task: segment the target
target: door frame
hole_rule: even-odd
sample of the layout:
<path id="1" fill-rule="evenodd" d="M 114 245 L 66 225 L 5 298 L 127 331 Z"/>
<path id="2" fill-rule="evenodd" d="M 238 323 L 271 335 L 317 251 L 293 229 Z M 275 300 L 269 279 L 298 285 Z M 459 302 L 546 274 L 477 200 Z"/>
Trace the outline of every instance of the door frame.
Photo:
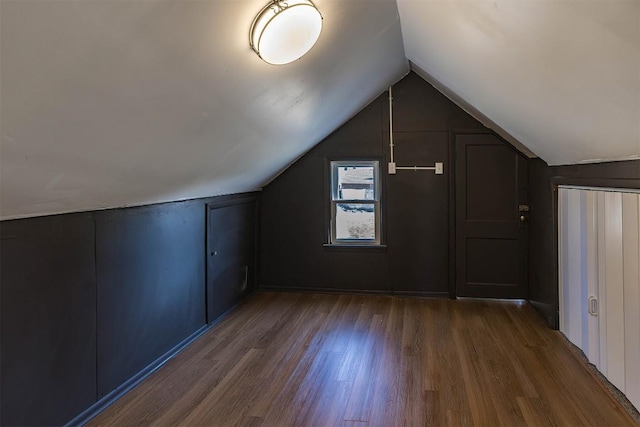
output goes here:
<path id="1" fill-rule="evenodd" d="M 449 299 L 457 299 L 456 278 L 456 253 L 457 249 L 456 238 L 456 198 L 457 194 L 456 181 L 456 160 L 457 156 L 456 145 L 456 137 L 459 135 L 470 135 L 474 134 L 483 135 L 493 135 L 515 153 L 524 157 L 528 161 L 529 157 L 514 146 L 502 137 L 489 128 L 482 129 L 453 129 L 449 131 L 449 189 L 449 261 L 450 259 L 448 284 L 449 290 Z M 528 289 L 528 273 L 525 278 L 527 282 Z M 529 250 L 527 241 L 527 251 Z M 528 258 L 527 260 L 527 269 L 528 267 Z"/>

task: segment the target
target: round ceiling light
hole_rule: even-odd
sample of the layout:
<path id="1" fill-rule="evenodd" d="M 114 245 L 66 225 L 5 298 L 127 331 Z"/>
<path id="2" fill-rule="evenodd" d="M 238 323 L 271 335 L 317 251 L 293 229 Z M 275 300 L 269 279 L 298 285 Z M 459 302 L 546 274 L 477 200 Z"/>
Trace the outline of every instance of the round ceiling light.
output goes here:
<path id="1" fill-rule="evenodd" d="M 312 48 L 318 39 L 322 28 L 322 16 L 310 0 L 274 0 L 262 9 L 253 22 L 250 32 L 250 44 L 254 51 L 266 62 L 277 65 L 290 63 L 300 58 Z"/>

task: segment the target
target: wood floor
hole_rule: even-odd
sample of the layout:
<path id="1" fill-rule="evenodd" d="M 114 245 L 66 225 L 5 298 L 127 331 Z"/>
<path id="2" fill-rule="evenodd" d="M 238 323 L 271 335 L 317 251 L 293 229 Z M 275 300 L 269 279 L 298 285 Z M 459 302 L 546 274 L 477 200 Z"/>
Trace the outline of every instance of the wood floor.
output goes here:
<path id="1" fill-rule="evenodd" d="M 89 425 L 220 426 L 410 426 L 443 425 L 511 426 L 636 425 L 618 405 L 568 349 L 557 332 L 548 329 L 530 306 L 516 303 L 461 300 L 435 300 L 381 296 L 256 293 L 248 301 L 137 387 L 93 420 Z"/>

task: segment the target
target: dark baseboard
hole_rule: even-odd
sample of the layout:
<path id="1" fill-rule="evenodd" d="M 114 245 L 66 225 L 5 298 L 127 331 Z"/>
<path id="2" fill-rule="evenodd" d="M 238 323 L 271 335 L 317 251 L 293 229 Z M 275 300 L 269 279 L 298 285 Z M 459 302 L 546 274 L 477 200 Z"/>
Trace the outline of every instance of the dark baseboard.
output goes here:
<path id="1" fill-rule="evenodd" d="M 102 412 L 120 398 L 133 389 L 180 352 L 226 318 L 253 295 L 255 291 L 252 291 L 236 304 L 209 324 L 205 324 L 189 336 L 117 388 L 106 395 L 66 424 L 65 427 L 79 426 L 83 426 Z"/>
<path id="2" fill-rule="evenodd" d="M 259 291 L 272 292 L 285 292 L 308 293 L 335 294 L 348 294 L 371 295 L 387 295 L 412 297 L 435 298 L 442 298 L 449 299 L 449 291 L 437 292 L 396 291 L 370 290 L 365 290 L 342 288 L 310 287 L 304 287 L 263 285 L 258 288 Z"/>
<path id="3" fill-rule="evenodd" d="M 112 391 L 104 396 L 95 403 L 66 424 L 65 427 L 78 426 L 82 426 L 86 424 L 116 401 L 127 393 L 143 381 L 172 358 L 210 329 L 216 323 L 209 325 L 204 325 L 160 357 Z"/>
<path id="4" fill-rule="evenodd" d="M 542 316 L 549 327 L 558 331 L 559 327 L 558 317 L 554 311 L 552 304 L 544 303 L 532 300 L 527 300 L 530 305 Z"/>
<path id="5" fill-rule="evenodd" d="M 392 291 L 392 295 L 398 296 L 417 297 L 425 298 L 444 299 L 450 299 L 449 290 L 445 291 L 438 292 L 428 291 Z"/>
<path id="6" fill-rule="evenodd" d="M 258 291 L 273 292 L 284 292 L 307 293 L 336 294 L 352 294 L 375 295 L 385 295 L 390 293 L 385 291 L 375 290 L 360 290 L 336 288 L 314 287 L 298 287 L 292 286 L 262 285 L 258 287 Z"/>

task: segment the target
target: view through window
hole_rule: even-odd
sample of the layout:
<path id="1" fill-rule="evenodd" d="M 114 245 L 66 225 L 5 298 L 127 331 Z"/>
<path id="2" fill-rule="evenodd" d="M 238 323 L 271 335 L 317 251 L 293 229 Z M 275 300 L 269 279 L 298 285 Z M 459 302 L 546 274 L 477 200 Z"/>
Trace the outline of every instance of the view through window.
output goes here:
<path id="1" fill-rule="evenodd" d="M 378 161 L 332 161 L 331 165 L 332 185 L 332 212 L 331 239 L 334 244 L 364 243 L 379 244 L 380 240 L 379 235 L 379 184 Z"/>

